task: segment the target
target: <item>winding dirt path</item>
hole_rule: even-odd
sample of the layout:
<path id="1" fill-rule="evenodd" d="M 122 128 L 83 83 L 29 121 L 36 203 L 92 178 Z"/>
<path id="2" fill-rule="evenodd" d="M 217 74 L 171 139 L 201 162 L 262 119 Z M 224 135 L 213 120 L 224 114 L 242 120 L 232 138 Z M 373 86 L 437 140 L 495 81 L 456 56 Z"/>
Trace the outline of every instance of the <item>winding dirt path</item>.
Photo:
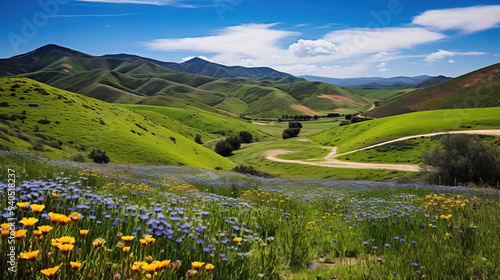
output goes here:
<path id="1" fill-rule="evenodd" d="M 495 130 L 474 130 L 462 131 L 442 132 L 409 136 L 396 139 L 369 146 L 363 148 L 340 154 L 337 154 L 337 147 L 322 147 L 327 149 L 331 149 L 331 151 L 327 156 L 318 159 L 298 160 L 281 159 L 276 156 L 280 155 L 293 153 L 293 151 L 278 149 L 265 151 L 262 155 L 267 159 L 279 162 L 303 164 L 308 165 L 340 168 L 363 169 L 382 169 L 387 170 L 410 171 L 416 172 L 433 170 L 430 167 L 421 165 L 393 164 L 370 163 L 352 162 L 343 161 L 336 159 L 336 157 L 388 144 L 415 138 L 424 137 L 429 137 L 437 135 L 452 134 L 470 134 L 485 135 L 500 136 L 500 129 Z"/>

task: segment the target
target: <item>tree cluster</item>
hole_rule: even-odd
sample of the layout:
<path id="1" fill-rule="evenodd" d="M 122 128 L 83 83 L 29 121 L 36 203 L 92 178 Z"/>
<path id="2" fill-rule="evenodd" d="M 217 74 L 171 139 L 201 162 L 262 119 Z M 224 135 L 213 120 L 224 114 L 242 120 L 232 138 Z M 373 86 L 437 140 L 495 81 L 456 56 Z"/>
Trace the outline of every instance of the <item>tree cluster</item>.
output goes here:
<path id="1" fill-rule="evenodd" d="M 285 129 L 282 134 L 282 138 L 285 139 L 296 137 L 298 136 L 302 127 L 302 124 L 299 122 L 289 122 L 289 128 Z"/>
<path id="2" fill-rule="evenodd" d="M 251 143 L 253 136 L 247 131 L 241 131 L 238 135 L 234 136 L 230 136 L 225 139 L 220 141 L 216 143 L 214 151 L 218 154 L 225 157 L 228 156 L 232 155 L 232 152 L 241 148 L 241 143 Z"/>

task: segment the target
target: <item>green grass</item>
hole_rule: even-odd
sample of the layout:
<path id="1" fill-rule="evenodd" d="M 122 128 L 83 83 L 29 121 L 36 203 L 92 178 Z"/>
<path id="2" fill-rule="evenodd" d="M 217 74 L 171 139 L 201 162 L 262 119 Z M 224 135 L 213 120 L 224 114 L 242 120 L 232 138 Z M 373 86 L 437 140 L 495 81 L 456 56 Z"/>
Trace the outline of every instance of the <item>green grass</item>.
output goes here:
<path id="1" fill-rule="evenodd" d="M 190 106 L 186 106 L 183 108 L 177 108 L 157 106 L 137 105 L 126 105 L 122 104 L 121 107 L 134 111 L 148 111 L 157 113 L 178 121 L 188 126 L 196 129 L 216 136 L 211 138 L 218 138 L 222 136 L 227 136 L 236 135 L 241 131 L 248 131 L 253 135 L 254 139 L 264 139 L 271 135 L 260 129 L 260 126 L 254 125 L 238 118 L 230 116 L 224 113 L 212 112 L 203 110 Z"/>
<path id="2" fill-rule="evenodd" d="M 355 162 L 386 163 L 397 163 L 420 164 L 422 163 L 422 156 L 424 151 L 439 145 L 440 136 L 434 136 L 432 137 L 427 137 L 405 140 L 407 141 L 396 142 L 370 149 L 361 151 L 338 157 L 339 160 L 345 160 Z M 500 147 L 500 137 L 489 136 L 485 135 L 480 135 L 481 142 L 492 144 Z"/>
<path id="3" fill-rule="evenodd" d="M 329 129 L 311 136 L 311 138 L 323 145 L 339 147 L 338 153 L 346 152 L 376 143 L 401 137 L 422 134 L 444 131 L 475 129 L 496 129 L 500 128 L 500 118 L 497 113 L 500 108 L 482 108 L 480 109 L 464 109 L 431 111 L 412 113 L 378 119 L 350 125 Z"/>
<path id="4" fill-rule="evenodd" d="M 228 157 L 238 164 L 246 165 L 250 164 L 265 172 L 283 177 L 308 178 L 338 180 L 355 180 L 378 181 L 401 180 L 412 180 L 419 174 L 415 172 L 405 172 L 386 170 L 371 170 L 323 167 L 291 163 L 287 163 L 277 162 L 265 159 L 262 155 L 265 151 L 273 149 L 283 149 L 295 152 L 287 155 L 280 155 L 279 158 L 288 159 L 304 159 L 324 157 L 330 152 L 326 149 L 322 149 L 320 145 L 314 142 L 300 142 L 293 139 L 270 141 L 272 142 L 255 143 L 248 145 L 243 145 L 241 150 L 235 151 L 233 156 Z"/>
<path id="5" fill-rule="evenodd" d="M 347 88 L 347 90 L 358 95 L 362 96 L 366 98 L 375 99 L 383 101 L 388 101 L 394 99 L 412 92 L 416 90 L 417 89 L 388 89 L 368 90 L 352 88 Z"/>
<path id="6" fill-rule="evenodd" d="M 372 103 L 362 97 L 340 87 L 326 83 L 316 82 L 299 82 L 301 83 L 285 84 L 276 87 L 288 93 L 302 104 L 316 110 L 324 113 L 336 111 L 340 109 L 340 112 L 355 113 L 371 108 Z M 335 101 L 327 98 L 321 98 L 320 95 L 332 95 L 342 97 L 344 99 Z"/>
<path id="7" fill-rule="evenodd" d="M 80 95 L 51 87 L 26 78 L 1 78 L 0 83 L 2 100 L 7 101 L 10 107 L 1 107 L 4 120 L 0 125 L 2 130 L 0 144 L 3 149 L 10 149 L 35 152 L 54 159 L 70 159 L 77 154 L 84 155 L 96 147 L 105 150 L 113 163 L 161 164 L 193 166 L 207 168 L 221 167 L 227 169 L 232 167 L 233 163 L 189 139 L 133 112 L 118 106 Z M 14 121 L 11 116 L 17 116 Z M 22 115 L 27 119 L 21 120 Z M 186 130 L 183 126 L 180 130 Z"/>

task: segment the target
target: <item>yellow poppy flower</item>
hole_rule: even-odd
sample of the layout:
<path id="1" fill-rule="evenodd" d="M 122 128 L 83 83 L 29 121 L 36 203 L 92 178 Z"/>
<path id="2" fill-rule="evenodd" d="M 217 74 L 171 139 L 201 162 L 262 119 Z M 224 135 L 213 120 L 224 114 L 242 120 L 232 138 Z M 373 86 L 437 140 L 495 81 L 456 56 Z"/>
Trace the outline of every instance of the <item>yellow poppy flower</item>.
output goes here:
<path id="1" fill-rule="evenodd" d="M 38 222 L 38 219 L 34 218 L 28 218 L 28 219 L 24 217 L 21 221 L 21 222 L 24 226 L 28 228 L 32 226 L 37 222 Z"/>
<path id="2" fill-rule="evenodd" d="M 27 202 L 20 202 L 15 204 L 20 208 L 23 209 L 28 208 L 26 207 L 30 204 Z"/>
<path id="3" fill-rule="evenodd" d="M 122 236 L 121 239 L 126 242 L 128 242 L 132 241 L 135 237 L 136 236 Z"/>
<path id="4" fill-rule="evenodd" d="M 130 251 L 131 247 L 123 247 L 123 249 L 122 249 L 124 253 L 128 253 Z"/>
<path id="5" fill-rule="evenodd" d="M 233 241 L 239 243 L 244 239 L 237 237 L 239 238 L 234 238 Z"/>
<path id="6" fill-rule="evenodd" d="M 35 261 L 37 258 L 39 252 L 37 249 L 36 251 L 26 252 L 20 254 L 20 258 L 23 259 L 25 259 L 31 261 Z"/>
<path id="7" fill-rule="evenodd" d="M 42 270 L 41 269 L 41 273 L 48 277 L 49 279 L 53 279 L 56 273 L 59 269 L 59 266 L 55 266 L 55 267 Z"/>
<path id="8" fill-rule="evenodd" d="M 53 227 L 46 225 L 42 226 L 40 226 L 37 228 L 41 231 L 42 231 L 43 234 L 47 234 L 49 231 L 53 229 Z"/>
<path id="9" fill-rule="evenodd" d="M 60 238 L 59 237 L 58 242 L 61 244 L 74 244 L 75 242 L 75 238 L 73 237 L 68 236 L 64 236 Z"/>
<path id="10" fill-rule="evenodd" d="M 202 262 L 193 262 L 192 265 L 195 269 L 198 269 L 206 263 Z"/>
<path id="11" fill-rule="evenodd" d="M 15 239 L 19 240 L 26 234 L 27 230 L 19 230 L 15 231 Z"/>
<path id="12" fill-rule="evenodd" d="M 85 238 L 89 231 L 90 230 L 80 230 L 80 236 L 83 238 Z"/>
<path id="13" fill-rule="evenodd" d="M 216 267 L 212 264 L 208 263 L 205 267 L 206 271 L 209 272 Z"/>
<path id="14" fill-rule="evenodd" d="M 70 262 L 71 268 L 74 272 L 75 271 L 79 269 L 81 265 L 81 263 L 79 262 Z"/>
<path id="15" fill-rule="evenodd" d="M 32 210 L 35 214 L 37 214 L 41 212 L 42 212 L 45 207 L 45 205 L 33 204 L 30 205 L 30 206 Z"/>
<path id="16" fill-rule="evenodd" d="M 70 244 L 59 244 L 59 246 L 58 247 L 62 254 L 67 255 L 74 247 L 74 245 Z"/>

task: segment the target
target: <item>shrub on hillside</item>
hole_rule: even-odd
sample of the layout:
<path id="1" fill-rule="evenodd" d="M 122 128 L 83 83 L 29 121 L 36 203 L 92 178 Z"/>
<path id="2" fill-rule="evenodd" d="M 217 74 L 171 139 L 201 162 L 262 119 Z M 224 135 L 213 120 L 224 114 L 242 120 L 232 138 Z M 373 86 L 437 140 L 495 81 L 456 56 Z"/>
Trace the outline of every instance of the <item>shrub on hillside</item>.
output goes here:
<path id="1" fill-rule="evenodd" d="M 239 165 L 235 167 L 231 170 L 239 173 L 246 174 L 260 177 L 269 178 L 273 178 L 274 176 L 270 174 L 259 170 L 254 168 L 253 166 L 249 166 Z"/>
<path id="2" fill-rule="evenodd" d="M 194 139 L 195 142 L 199 144 L 203 144 L 203 141 L 201 139 L 201 135 L 197 134 Z"/>
<path id="3" fill-rule="evenodd" d="M 228 156 L 232 155 L 232 153 L 234 150 L 233 146 L 225 140 L 223 140 L 216 143 L 214 151 L 218 154 L 225 157 Z"/>
<path id="4" fill-rule="evenodd" d="M 300 128 L 298 129 L 302 128 L 302 124 L 299 122 L 289 122 L 289 128 Z"/>
<path id="5" fill-rule="evenodd" d="M 85 162 L 85 159 L 83 155 L 79 153 L 74 155 L 73 155 L 71 159 L 72 161 L 77 162 Z"/>
<path id="6" fill-rule="evenodd" d="M 227 138 L 226 137 L 226 141 L 232 146 L 234 150 L 236 150 L 240 149 L 241 145 L 241 140 L 239 136 L 231 136 Z"/>
<path id="7" fill-rule="evenodd" d="M 251 133 L 247 131 L 240 131 L 239 135 L 238 135 L 243 143 L 251 143 L 253 139 L 253 137 Z"/>
<path id="8" fill-rule="evenodd" d="M 296 137 L 298 136 L 300 132 L 300 128 L 288 128 L 283 131 L 282 136 L 283 139 L 287 139 L 289 138 Z"/>
<path id="9" fill-rule="evenodd" d="M 86 156 L 91 159 L 92 159 L 94 163 L 108 163 L 110 160 L 105 151 L 98 149 L 94 149 Z"/>
<path id="10" fill-rule="evenodd" d="M 432 166 L 436 172 L 431 173 L 429 177 L 432 183 L 449 185 L 473 183 L 479 185 L 487 185 L 497 187 L 500 181 L 500 151 L 497 146 L 480 142 L 480 138 L 476 136 L 460 135 L 450 135 L 441 137 L 441 147 L 435 147 L 429 151 L 425 151 L 423 155 L 423 160 L 424 164 Z"/>

